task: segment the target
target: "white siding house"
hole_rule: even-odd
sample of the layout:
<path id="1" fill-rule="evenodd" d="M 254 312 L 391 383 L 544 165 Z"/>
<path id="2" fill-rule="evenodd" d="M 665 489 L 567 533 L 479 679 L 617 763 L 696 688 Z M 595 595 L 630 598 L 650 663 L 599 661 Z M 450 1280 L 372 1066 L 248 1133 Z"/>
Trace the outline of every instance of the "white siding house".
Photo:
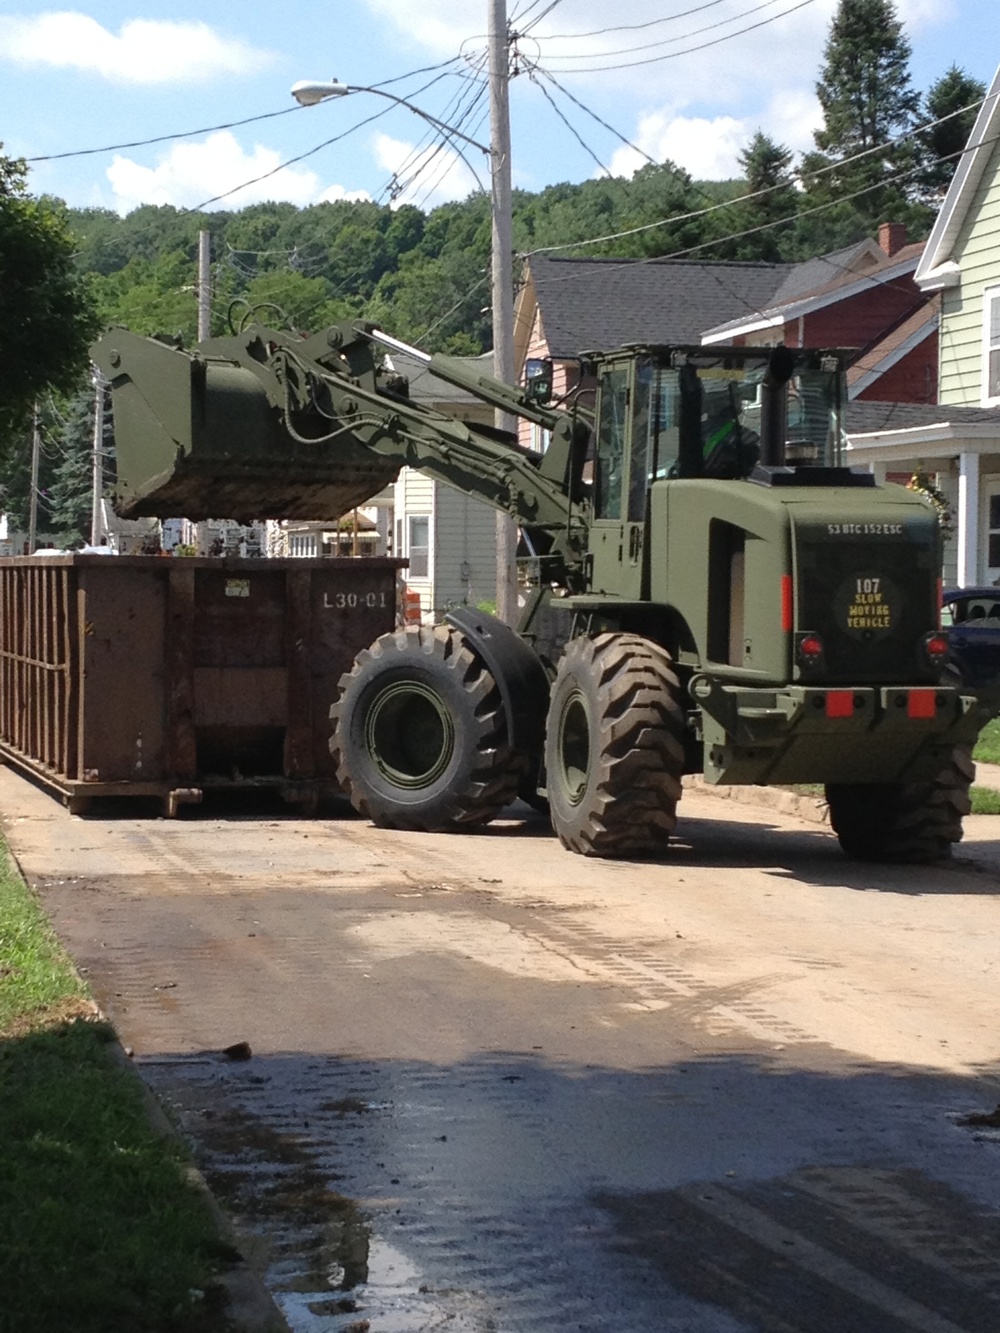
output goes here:
<path id="1" fill-rule="evenodd" d="M 946 580 L 965 586 L 1000 583 L 1000 69 L 985 99 L 914 276 L 922 291 L 941 293 L 938 405 L 911 426 L 902 416 L 885 422 L 875 431 L 850 429 L 851 462 L 869 464 L 877 473 L 910 468 L 933 473 L 954 511 L 954 536 Z"/>
<path id="2" fill-rule="evenodd" d="M 408 591 L 419 593 L 421 617 L 438 620 L 452 607 L 496 602 L 496 511 L 489 505 L 410 468 L 403 468 L 394 487 L 394 536 L 392 553 L 410 561 L 403 575 Z M 394 351 L 389 359 L 393 369 L 409 376 L 411 397 L 455 417 L 493 424 L 493 410 L 480 400 L 428 374 L 423 364 Z"/>

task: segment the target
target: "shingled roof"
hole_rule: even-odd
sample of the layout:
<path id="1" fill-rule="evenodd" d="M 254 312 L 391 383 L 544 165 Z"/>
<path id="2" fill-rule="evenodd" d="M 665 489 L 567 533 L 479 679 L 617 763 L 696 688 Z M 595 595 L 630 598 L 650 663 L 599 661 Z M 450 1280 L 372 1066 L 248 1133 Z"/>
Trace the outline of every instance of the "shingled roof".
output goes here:
<path id="1" fill-rule="evenodd" d="M 530 258 L 530 277 L 534 285 L 550 354 L 557 358 L 571 358 L 586 350 L 611 350 L 627 343 L 697 344 L 704 330 L 769 306 L 793 264 L 604 258 L 571 259 L 535 255 Z"/>
<path id="2" fill-rule="evenodd" d="M 1000 426 L 1000 408 L 984 408 L 966 405 L 901 403 L 855 399 L 848 403 L 845 415 L 845 425 L 849 436 L 862 435 L 929 427 Z"/>

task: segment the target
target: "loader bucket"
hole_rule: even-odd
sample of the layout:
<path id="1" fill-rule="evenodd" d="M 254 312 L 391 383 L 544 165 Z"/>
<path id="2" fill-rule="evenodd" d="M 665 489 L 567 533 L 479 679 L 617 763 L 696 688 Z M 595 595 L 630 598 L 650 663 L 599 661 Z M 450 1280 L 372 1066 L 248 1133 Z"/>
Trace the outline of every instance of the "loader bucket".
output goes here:
<path id="1" fill-rule="evenodd" d="M 92 358 L 111 382 L 118 481 L 113 501 L 116 512 L 125 517 L 229 518 L 242 522 L 271 517 L 331 521 L 366 502 L 396 478 L 400 463 L 381 457 L 327 421 L 317 427 L 332 438 L 300 440 L 286 428 L 283 412 L 271 402 L 259 376 L 235 361 L 112 329 L 92 349 Z"/>

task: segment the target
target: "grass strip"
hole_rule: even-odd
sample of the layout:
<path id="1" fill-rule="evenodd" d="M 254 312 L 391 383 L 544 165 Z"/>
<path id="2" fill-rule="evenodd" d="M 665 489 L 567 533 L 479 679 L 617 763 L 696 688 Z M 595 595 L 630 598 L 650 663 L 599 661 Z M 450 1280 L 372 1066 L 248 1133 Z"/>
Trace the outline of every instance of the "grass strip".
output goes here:
<path id="1" fill-rule="evenodd" d="M 189 1182 L 185 1157 L 176 1144 L 157 1135 L 148 1123 L 138 1080 L 113 1057 L 114 1030 L 92 1019 L 94 1006 L 31 894 L 11 867 L 3 865 L 0 880 L 0 1333 L 49 1333 L 57 1328 L 82 1333 L 206 1333 L 228 1328 L 212 1276 L 230 1256 L 218 1239 L 204 1200 Z"/>
<path id="2" fill-rule="evenodd" d="M 977 762 L 1000 764 L 1000 718 L 994 718 L 982 729 L 973 752 L 973 757 Z"/>
<path id="3" fill-rule="evenodd" d="M 973 785 L 970 792 L 971 808 L 971 813 L 979 815 L 1000 815 L 1000 792 L 990 788 Z"/>

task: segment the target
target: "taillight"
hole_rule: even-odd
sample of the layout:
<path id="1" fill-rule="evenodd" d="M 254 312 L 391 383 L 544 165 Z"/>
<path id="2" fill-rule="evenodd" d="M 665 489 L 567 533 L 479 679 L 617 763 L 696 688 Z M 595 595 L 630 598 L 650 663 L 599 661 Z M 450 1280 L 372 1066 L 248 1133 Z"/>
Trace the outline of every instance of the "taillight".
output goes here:
<path id="1" fill-rule="evenodd" d="M 817 634 L 806 634 L 799 642 L 798 647 L 801 657 L 810 664 L 816 664 L 823 655 L 823 643 Z"/>
<path id="2" fill-rule="evenodd" d="M 793 585 L 791 575 L 786 574 L 781 577 L 781 608 L 782 630 L 789 633 L 793 627 Z"/>
<path id="3" fill-rule="evenodd" d="M 939 665 L 945 661 L 949 651 L 949 639 L 944 633 L 936 633 L 928 636 L 924 642 L 925 653 L 934 665 Z"/>
<path id="4" fill-rule="evenodd" d="M 847 718 L 854 716 L 855 706 L 855 698 L 852 690 L 832 690 L 827 693 L 825 701 L 825 713 L 828 718 Z"/>
<path id="5" fill-rule="evenodd" d="M 935 717 L 937 708 L 937 694 L 935 690 L 929 689 L 914 689 L 909 692 L 907 698 L 907 714 L 910 719 L 931 719 Z"/>

